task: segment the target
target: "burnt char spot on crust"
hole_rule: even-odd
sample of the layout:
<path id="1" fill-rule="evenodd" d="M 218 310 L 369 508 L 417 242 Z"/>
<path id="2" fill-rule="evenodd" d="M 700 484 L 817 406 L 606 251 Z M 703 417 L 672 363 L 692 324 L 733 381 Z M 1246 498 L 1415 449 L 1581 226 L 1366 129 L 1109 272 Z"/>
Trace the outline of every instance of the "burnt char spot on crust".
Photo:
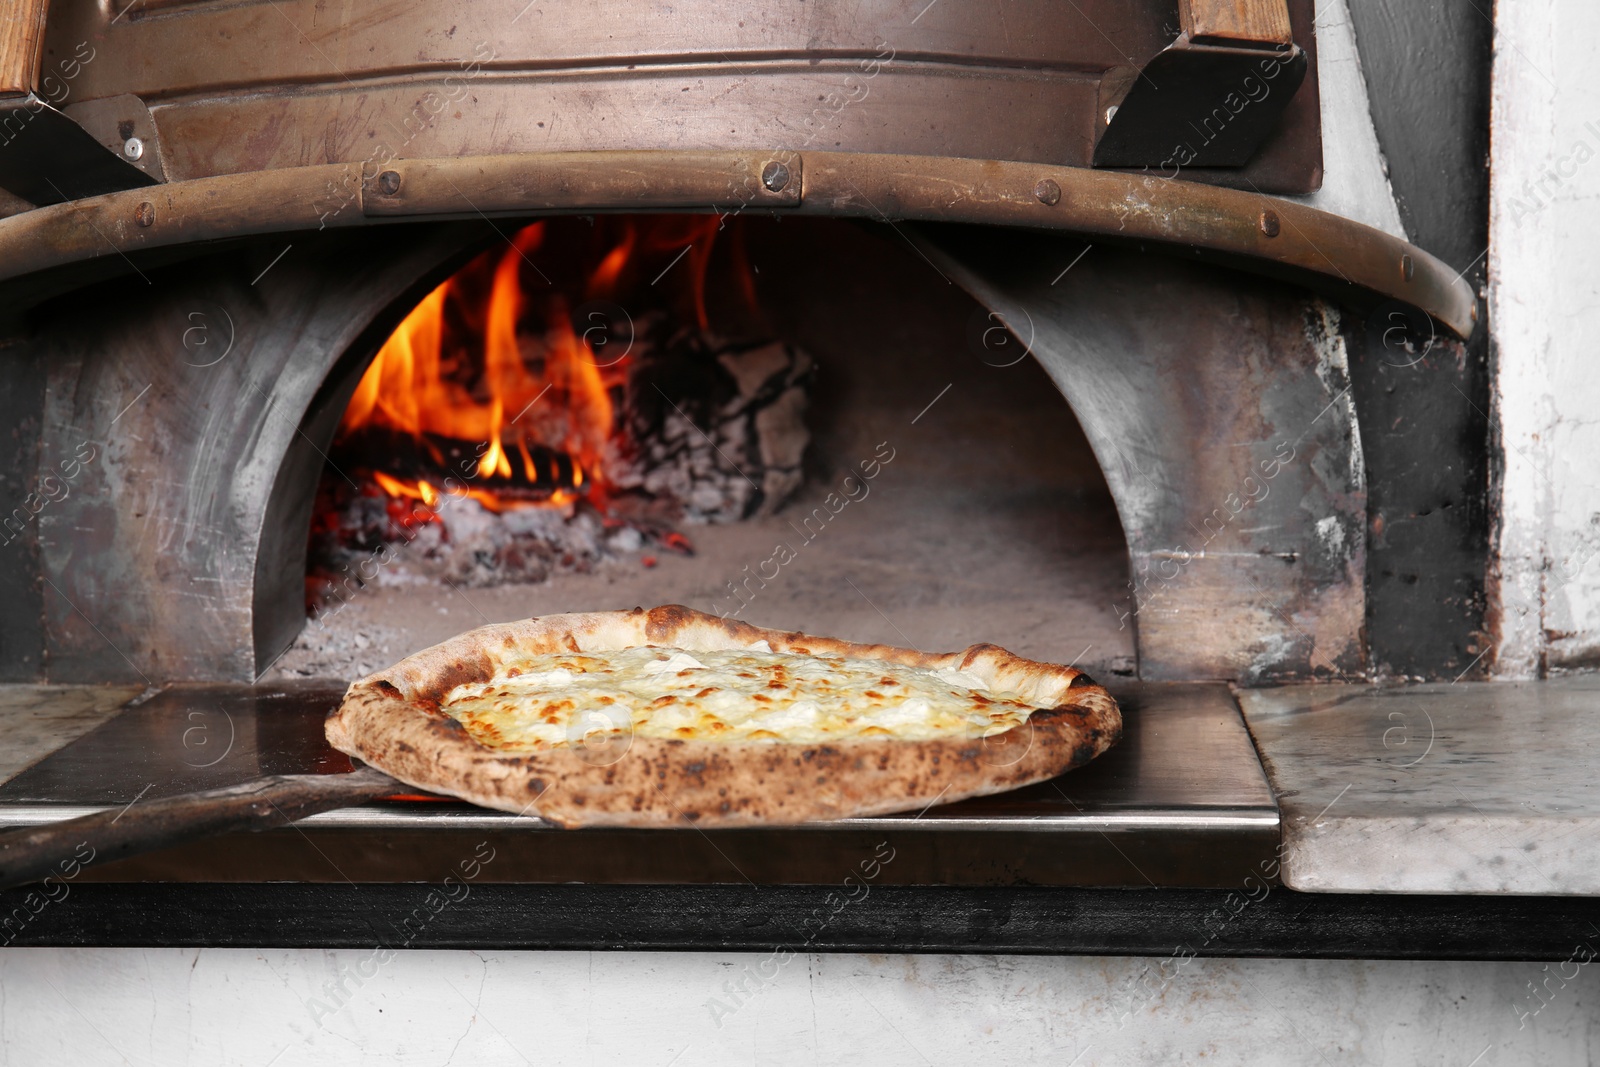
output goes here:
<path id="1" fill-rule="evenodd" d="M 1081 742 L 1074 747 L 1070 766 L 1074 768 L 1086 764 L 1093 759 L 1096 753 L 1096 745 L 1092 738 Z"/>
<path id="2" fill-rule="evenodd" d="M 646 635 L 653 643 L 669 636 L 669 632 L 692 622 L 699 613 L 682 605 L 662 605 L 647 612 Z"/>
<path id="3" fill-rule="evenodd" d="M 1031 722 L 1036 725 L 1047 725 L 1064 721 L 1082 722 L 1090 716 L 1091 712 L 1087 709 L 1075 704 L 1066 704 L 1053 708 L 1039 710 L 1029 717 Z"/>
<path id="4" fill-rule="evenodd" d="M 683 605 L 673 604 L 650 609 L 646 614 L 645 635 L 651 644 L 674 645 L 683 631 L 698 626 L 710 627 L 722 631 L 735 645 L 745 645 L 757 640 L 762 632 L 749 624 L 698 611 Z"/>
<path id="5" fill-rule="evenodd" d="M 402 691 L 386 679 L 380 679 L 374 685 L 374 689 L 384 694 L 399 697 L 403 697 Z"/>
<path id="6" fill-rule="evenodd" d="M 1095 687 L 1097 684 L 1092 677 L 1085 673 L 1079 672 L 1072 680 L 1069 684 L 1068 689 L 1074 689 L 1088 687 Z"/>

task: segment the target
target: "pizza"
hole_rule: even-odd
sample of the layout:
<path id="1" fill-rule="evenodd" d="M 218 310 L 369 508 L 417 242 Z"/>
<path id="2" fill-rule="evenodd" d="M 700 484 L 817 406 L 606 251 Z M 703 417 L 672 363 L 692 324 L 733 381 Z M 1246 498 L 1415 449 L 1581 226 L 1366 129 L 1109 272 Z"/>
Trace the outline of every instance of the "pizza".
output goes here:
<path id="1" fill-rule="evenodd" d="M 332 746 L 416 787 L 569 827 L 693 825 L 715 827 L 787 824 L 915 810 L 1042 781 L 1088 762 L 1120 739 L 1121 719 L 1115 700 L 1086 674 L 1070 667 L 1028 661 L 990 644 L 941 655 L 768 629 L 674 605 L 650 609 L 557 615 L 474 629 L 352 684 L 325 727 Z"/>

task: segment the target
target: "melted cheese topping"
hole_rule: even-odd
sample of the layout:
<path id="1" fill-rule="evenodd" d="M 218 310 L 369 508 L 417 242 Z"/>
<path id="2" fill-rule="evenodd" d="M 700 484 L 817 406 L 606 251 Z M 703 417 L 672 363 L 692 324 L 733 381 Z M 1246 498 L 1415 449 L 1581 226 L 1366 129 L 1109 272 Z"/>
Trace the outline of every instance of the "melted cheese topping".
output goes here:
<path id="1" fill-rule="evenodd" d="M 615 651 L 528 656 L 502 665 L 491 682 L 460 685 L 446 694 L 441 710 L 459 721 L 479 744 L 502 750 L 532 750 L 598 741 L 601 735 L 626 733 L 658 739 L 807 743 L 876 736 L 912 740 L 991 736 L 1023 723 L 1035 709 L 1011 694 L 991 693 L 980 679 L 956 670 L 935 671 L 868 660 L 775 652 L 763 642 L 744 650 L 687 652 L 671 648 L 643 647 Z"/>

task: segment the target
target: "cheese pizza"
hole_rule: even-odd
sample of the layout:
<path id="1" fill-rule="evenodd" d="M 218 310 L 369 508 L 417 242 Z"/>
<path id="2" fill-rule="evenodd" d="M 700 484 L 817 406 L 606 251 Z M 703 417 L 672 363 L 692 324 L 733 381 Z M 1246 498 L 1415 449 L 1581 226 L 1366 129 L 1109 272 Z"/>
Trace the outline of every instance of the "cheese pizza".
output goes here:
<path id="1" fill-rule="evenodd" d="M 1099 755 L 1120 737 L 1120 716 L 1113 698 L 1076 669 L 1027 661 L 989 644 L 941 655 L 769 630 L 675 606 L 654 609 L 552 616 L 473 630 L 353 684 L 326 729 L 334 746 L 418 787 L 569 826 L 746 825 L 801 822 L 908 810 L 1012 788 L 1056 775 Z"/>

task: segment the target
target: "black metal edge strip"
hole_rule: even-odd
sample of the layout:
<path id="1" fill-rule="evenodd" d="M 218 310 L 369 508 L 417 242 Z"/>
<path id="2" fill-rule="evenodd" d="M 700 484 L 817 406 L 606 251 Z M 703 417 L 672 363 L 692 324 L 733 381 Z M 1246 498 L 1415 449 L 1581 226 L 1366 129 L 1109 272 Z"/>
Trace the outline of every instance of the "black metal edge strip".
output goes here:
<path id="1" fill-rule="evenodd" d="M 1253 897 L 1242 891 L 1166 889 L 1142 890 L 1007 888 L 869 887 L 852 902 L 830 886 L 550 886 L 474 884 L 458 879 L 452 884 L 58 884 L 53 901 L 36 889 L 0 893 L 0 944 L 23 946 L 157 946 L 650 950 L 867 952 L 1480 960 L 1566 959 L 1580 943 L 1600 944 L 1600 899 L 1575 897 L 1314 895 L 1266 886 Z"/>
<path id="2" fill-rule="evenodd" d="M 840 153 L 805 153 L 802 202 L 785 210 L 806 214 L 977 223 L 1048 229 L 1108 240 L 1144 242 L 1177 253 L 1211 258 L 1257 272 L 1400 300 L 1419 308 L 1462 337 L 1472 333 L 1477 299 L 1470 286 L 1436 258 L 1410 244 L 1359 223 L 1285 200 L 1162 177 L 998 161 Z M 405 191 L 407 171 L 441 178 L 420 196 L 403 195 L 367 214 L 376 174 L 363 174 L 360 164 L 335 164 L 195 179 L 53 205 L 0 220 L 0 283 L 71 263 L 246 235 L 414 219 L 582 211 L 678 210 L 704 212 L 772 209 L 763 196 L 728 181 L 730 172 L 762 173 L 765 160 L 801 160 L 798 152 L 755 150 L 690 152 L 656 151 L 562 153 L 397 161 L 388 165 Z M 676 179 L 671 200 L 653 193 L 649 174 L 669 162 Z M 23 287 L 26 300 L 44 299 L 50 287 Z M 70 274 L 52 279 L 58 293 L 73 283 Z M 459 195 L 469 186 L 487 198 Z"/>

